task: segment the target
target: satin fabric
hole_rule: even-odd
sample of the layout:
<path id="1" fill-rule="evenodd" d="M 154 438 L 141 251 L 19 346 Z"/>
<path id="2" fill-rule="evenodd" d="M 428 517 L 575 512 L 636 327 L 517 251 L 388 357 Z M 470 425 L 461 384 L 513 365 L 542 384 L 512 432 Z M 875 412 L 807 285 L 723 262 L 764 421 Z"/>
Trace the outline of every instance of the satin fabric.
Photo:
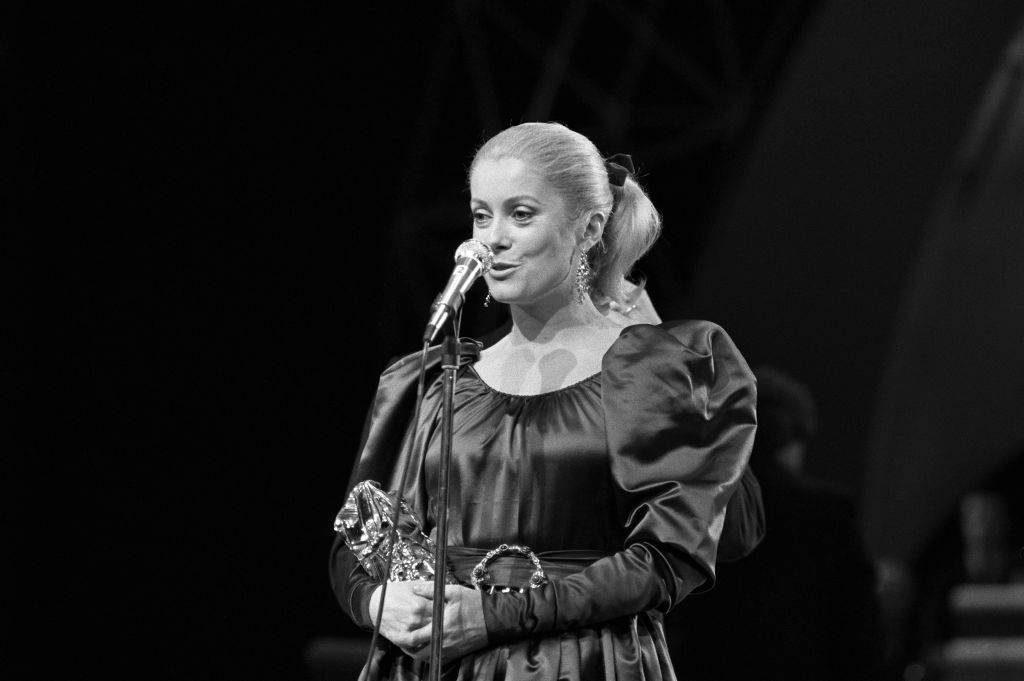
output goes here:
<path id="1" fill-rule="evenodd" d="M 449 544 L 485 551 L 502 543 L 525 544 L 538 553 L 576 551 L 605 556 L 525 593 L 497 593 L 483 598 L 490 647 L 446 664 L 445 679 L 616 679 L 624 681 L 674 679 L 658 611 L 666 612 L 693 590 L 711 586 L 726 504 L 747 463 L 755 429 L 755 385 L 751 372 L 724 330 L 708 322 L 691 321 L 627 327 L 605 355 L 601 372 L 567 388 L 536 396 L 509 395 L 490 388 L 468 364 L 461 368 L 455 389 Z M 435 526 L 441 394 L 434 349 L 419 424 L 410 424 L 419 364 L 417 354 L 401 360 L 383 374 L 364 437 L 363 449 L 348 486 L 369 478 L 380 481 L 389 489 L 398 485 L 403 465 L 412 467 L 403 493 L 431 529 Z M 338 540 L 332 555 L 332 582 L 340 604 L 358 624 L 370 629 L 367 601 L 375 584 Z M 427 669 L 384 641 L 375 654 L 368 679 L 421 679 Z"/>
<path id="2" fill-rule="evenodd" d="M 459 546 L 449 546 L 446 554 L 448 563 L 457 579 L 463 584 L 472 585 L 472 570 L 483 561 L 487 576 L 479 588 L 490 587 L 521 589 L 530 588 L 531 579 L 537 570 L 536 565 L 526 556 L 514 553 L 499 554 L 487 561 L 488 550 Z M 550 551 L 535 553 L 546 580 L 561 579 L 580 572 L 597 560 L 606 557 L 602 554 L 588 551 Z"/>

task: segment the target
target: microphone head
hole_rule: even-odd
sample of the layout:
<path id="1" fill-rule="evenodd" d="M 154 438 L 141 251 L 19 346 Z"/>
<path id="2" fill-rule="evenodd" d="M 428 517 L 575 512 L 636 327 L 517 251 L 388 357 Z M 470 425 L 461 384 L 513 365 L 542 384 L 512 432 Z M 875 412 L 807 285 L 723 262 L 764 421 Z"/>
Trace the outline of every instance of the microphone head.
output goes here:
<path id="1" fill-rule="evenodd" d="M 455 255 L 455 261 L 457 262 L 462 258 L 471 258 L 480 262 L 482 266 L 481 275 L 489 270 L 493 263 L 494 254 L 490 247 L 486 244 L 476 239 L 470 239 L 463 242 L 457 249 Z"/>

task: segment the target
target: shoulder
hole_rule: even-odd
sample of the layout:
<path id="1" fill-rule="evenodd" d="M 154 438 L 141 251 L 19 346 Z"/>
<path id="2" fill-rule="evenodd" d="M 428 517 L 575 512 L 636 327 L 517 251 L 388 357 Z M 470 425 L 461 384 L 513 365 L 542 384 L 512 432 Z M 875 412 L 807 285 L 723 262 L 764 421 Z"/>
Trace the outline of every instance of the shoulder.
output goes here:
<path id="1" fill-rule="evenodd" d="M 714 380 L 714 376 L 724 371 L 753 382 L 753 375 L 739 350 L 727 332 L 716 323 L 705 320 L 672 320 L 657 325 L 643 324 L 631 325 L 623 329 L 618 338 L 605 355 L 602 369 L 614 372 L 628 364 L 656 371 L 663 370 L 665 364 L 693 371 L 699 371 L 707 379 Z"/>
<path id="2" fill-rule="evenodd" d="M 404 355 L 392 356 L 386 363 L 384 368 L 379 377 L 379 389 L 416 380 L 419 374 L 422 356 L 421 350 Z M 426 364 L 428 370 L 440 364 L 440 346 L 433 346 L 427 350 Z"/>
<path id="3" fill-rule="evenodd" d="M 617 346 L 627 347 L 664 345 L 670 346 L 677 345 L 685 349 L 702 354 L 706 354 L 716 347 L 732 346 L 732 341 L 728 333 L 718 324 L 705 320 L 673 320 L 655 324 L 635 324 L 624 327 L 620 334 L 619 339 L 609 352 L 617 351 Z"/>
<path id="4" fill-rule="evenodd" d="M 385 367 L 381 374 L 381 378 L 385 379 L 393 375 L 404 375 L 411 371 L 418 373 L 421 362 L 428 371 L 438 366 L 442 356 L 442 346 L 438 345 L 428 346 L 425 359 L 422 350 L 392 357 L 386 362 Z M 477 361 L 485 342 L 472 338 L 461 336 L 459 348 L 459 366 Z"/>
<path id="5" fill-rule="evenodd" d="M 626 327 L 604 357 L 602 365 L 602 387 L 606 400 L 621 395 L 645 408 L 679 409 L 681 404 L 691 404 L 693 409 L 705 414 L 726 403 L 740 402 L 752 412 L 756 394 L 756 383 L 753 373 L 730 337 L 721 326 L 706 320 L 666 321 L 657 325 L 640 324 Z"/>

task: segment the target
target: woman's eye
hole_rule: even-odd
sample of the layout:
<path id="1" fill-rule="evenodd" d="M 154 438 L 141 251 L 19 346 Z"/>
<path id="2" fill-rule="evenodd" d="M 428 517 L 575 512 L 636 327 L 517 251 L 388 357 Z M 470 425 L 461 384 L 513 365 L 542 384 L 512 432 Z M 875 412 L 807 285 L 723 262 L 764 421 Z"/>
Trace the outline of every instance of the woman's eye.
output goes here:
<path id="1" fill-rule="evenodd" d="M 513 219 L 520 221 L 526 221 L 532 218 L 534 214 L 529 210 L 521 208 L 513 210 L 512 215 Z"/>
<path id="2" fill-rule="evenodd" d="M 472 213 L 472 219 L 475 224 L 483 224 L 488 221 L 490 216 L 486 213 L 477 211 Z"/>

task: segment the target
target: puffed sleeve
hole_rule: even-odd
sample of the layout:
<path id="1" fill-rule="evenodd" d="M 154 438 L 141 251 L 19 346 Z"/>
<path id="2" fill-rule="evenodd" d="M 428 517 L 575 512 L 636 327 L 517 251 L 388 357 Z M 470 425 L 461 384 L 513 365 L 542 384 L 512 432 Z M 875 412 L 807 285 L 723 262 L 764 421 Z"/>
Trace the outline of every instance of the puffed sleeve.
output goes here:
<path id="1" fill-rule="evenodd" d="M 750 369 L 724 330 L 708 322 L 691 321 L 652 325 L 638 325 L 626 329 L 604 358 L 601 382 L 611 474 L 616 490 L 617 511 L 626 537 L 622 549 L 578 573 L 527 592 L 483 599 L 486 625 L 492 644 L 546 632 L 572 629 L 652 609 L 668 611 L 693 590 L 711 587 L 726 507 L 748 461 L 756 427 L 756 384 Z"/>

